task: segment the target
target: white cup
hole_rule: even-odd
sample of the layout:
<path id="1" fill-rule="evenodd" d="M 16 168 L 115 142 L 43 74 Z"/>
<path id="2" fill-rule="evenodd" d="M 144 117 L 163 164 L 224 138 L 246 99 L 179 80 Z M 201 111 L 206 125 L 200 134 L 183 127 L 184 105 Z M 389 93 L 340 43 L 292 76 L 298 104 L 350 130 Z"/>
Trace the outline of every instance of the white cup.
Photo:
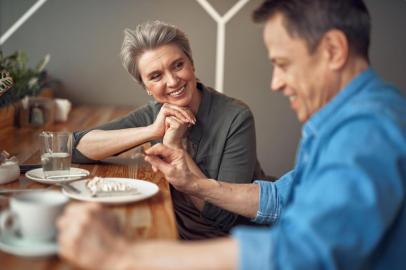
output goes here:
<path id="1" fill-rule="evenodd" d="M 60 192 L 56 191 L 39 192 L 33 191 L 19 194 L 10 199 L 10 208 L 5 210 L 0 213 L 0 226 L 1 232 L 14 237 L 20 237 L 26 240 L 37 241 L 51 241 L 55 239 L 57 234 L 56 221 L 60 214 L 62 214 L 64 206 L 68 202 L 68 198 Z"/>

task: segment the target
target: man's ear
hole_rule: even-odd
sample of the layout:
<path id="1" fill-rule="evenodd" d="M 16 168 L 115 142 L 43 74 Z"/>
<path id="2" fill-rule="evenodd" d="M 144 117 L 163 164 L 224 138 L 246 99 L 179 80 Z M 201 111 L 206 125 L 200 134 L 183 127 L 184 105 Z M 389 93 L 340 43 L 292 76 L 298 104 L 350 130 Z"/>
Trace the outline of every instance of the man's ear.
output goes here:
<path id="1" fill-rule="evenodd" d="M 327 57 L 329 67 L 333 70 L 337 70 L 342 68 L 348 60 L 349 54 L 349 47 L 348 40 L 346 36 L 343 32 L 339 30 L 334 29 L 329 31 L 324 34 L 321 43 L 323 47 L 323 52 L 325 57 Z"/>

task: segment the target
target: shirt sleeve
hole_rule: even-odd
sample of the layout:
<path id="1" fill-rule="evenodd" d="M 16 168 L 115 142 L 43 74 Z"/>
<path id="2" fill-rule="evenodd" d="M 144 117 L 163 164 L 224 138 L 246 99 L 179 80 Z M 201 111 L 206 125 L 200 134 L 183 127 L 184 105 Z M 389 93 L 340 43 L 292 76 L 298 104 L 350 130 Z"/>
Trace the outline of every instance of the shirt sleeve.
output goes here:
<path id="1" fill-rule="evenodd" d="M 154 122 L 157 109 L 159 112 L 158 104 L 153 102 L 149 102 L 149 103 L 132 112 L 125 116 L 104 124 L 94 127 L 78 131 L 73 132 L 72 137 L 72 162 L 79 163 L 93 163 L 98 162 L 87 157 L 78 150 L 77 146 L 82 138 L 84 136 L 88 133 L 93 130 L 113 130 L 129 128 L 137 127 L 146 126 Z"/>
<path id="2" fill-rule="evenodd" d="M 335 131 L 323 146 L 311 157 L 300 183 L 295 186 L 292 200 L 277 224 L 266 231 L 240 229 L 235 231 L 233 235 L 238 241 L 240 249 L 240 269 L 355 269 L 368 268 L 369 258 L 376 250 L 394 223 L 404 200 L 404 184 L 402 179 L 405 171 L 405 155 L 404 142 L 398 142 L 402 138 L 397 131 L 384 128 L 365 119 L 360 123 L 346 124 L 346 128 Z M 256 253 L 247 250 L 255 244 Z M 262 237 L 263 241 L 257 240 Z"/>
<path id="3" fill-rule="evenodd" d="M 294 171 L 290 171 L 284 175 L 279 179 L 275 182 L 263 181 L 255 181 L 255 183 L 259 185 L 259 208 L 257 212 L 256 216 L 252 221 L 259 224 L 267 224 L 271 225 L 275 223 L 279 218 L 281 214 L 284 204 L 285 206 L 286 199 L 290 192 L 292 187 Z"/>
<path id="4" fill-rule="evenodd" d="M 248 183 L 252 182 L 254 176 L 255 166 L 257 165 L 256 148 L 255 123 L 251 111 L 248 109 L 244 109 L 235 118 L 229 130 L 224 149 L 220 163 L 217 179 L 223 181 L 231 181 L 235 183 Z M 232 213 L 206 202 L 201 212 L 202 216 L 209 220 L 223 231 L 229 231 L 238 219 L 242 222 L 249 222 L 249 220 Z"/>

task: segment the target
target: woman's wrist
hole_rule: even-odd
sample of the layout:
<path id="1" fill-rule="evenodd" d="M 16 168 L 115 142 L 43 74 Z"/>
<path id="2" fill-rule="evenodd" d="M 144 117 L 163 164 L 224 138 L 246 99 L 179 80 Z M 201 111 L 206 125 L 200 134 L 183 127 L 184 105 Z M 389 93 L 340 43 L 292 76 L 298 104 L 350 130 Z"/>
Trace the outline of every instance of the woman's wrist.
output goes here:
<path id="1" fill-rule="evenodd" d="M 153 140 L 157 140 L 162 138 L 163 136 L 163 134 L 161 134 L 160 130 L 156 128 L 154 124 L 152 124 L 150 125 L 145 127 L 146 131 L 146 134 L 148 134 L 149 139 L 150 137 L 149 141 Z"/>

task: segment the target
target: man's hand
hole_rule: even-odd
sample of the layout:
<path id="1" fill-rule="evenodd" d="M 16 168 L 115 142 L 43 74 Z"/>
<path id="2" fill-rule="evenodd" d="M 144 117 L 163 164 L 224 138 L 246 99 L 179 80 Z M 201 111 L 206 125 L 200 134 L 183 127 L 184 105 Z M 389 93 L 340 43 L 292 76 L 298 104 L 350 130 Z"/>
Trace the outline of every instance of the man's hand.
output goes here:
<path id="1" fill-rule="evenodd" d="M 66 208 L 63 216 L 57 221 L 59 233 L 58 237 L 59 247 L 59 254 L 68 260 L 86 269 L 112 269 L 107 265 L 115 264 L 114 260 L 122 251 L 125 242 L 123 237 L 118 236 L 119 229 L 118 222 L 115 216 L 109 213 L 98 204 L 91 203 L 83 204 L 76 203 L 70 205 Z"/>
<path id="2" fill-rule="evenodd" d="M 161 144 L 157 144 L 152 147 L 146 150 L 146 155 L 145 160 L 150 163 L 155 171 L 160 170 L 165 176 L 168 182 L 169 182 L 178 190 L 192 195 L 195 191 L 198 178 L 195 174 L 193 174 L 186 160 L 188 155 L 185 150 L 171 148 Z"/>

